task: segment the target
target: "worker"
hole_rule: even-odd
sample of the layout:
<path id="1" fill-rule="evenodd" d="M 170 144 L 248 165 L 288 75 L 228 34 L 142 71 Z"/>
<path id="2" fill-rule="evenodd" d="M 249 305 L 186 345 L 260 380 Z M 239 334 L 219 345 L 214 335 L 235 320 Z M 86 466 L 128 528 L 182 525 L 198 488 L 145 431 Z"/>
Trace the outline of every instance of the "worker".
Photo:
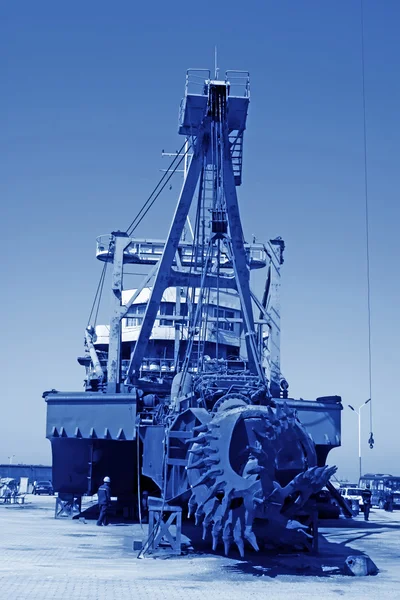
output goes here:
<path id="1" fill-rule="evenodd" d="M 99 509 L 100 513 L 97 522 L 97 526 L 108 526 L 108 510 L 110 506 L 111 500 L 110 481 L 110 477 L 106 476 L 103 480 L 103 484 L 99 487 L 98 492 L 98 501 Z"/>
<path id="2" fill-rule="evenodd" d="M 33 493 L 35 496 L 37 483 L 36 479 L 33 483 L 32 495 Z"/>
<path id="3" fill-rule="evenodd" d="M 392 490 L 390 488 L 387 492 L 385 506 L 385 510 L 389 512 L 393 512 L 394 495 Z"/>
<path id="4" fill-rule="evenodd" d="M 362 496 L 364 511 L 364 520 L 367 521 L 369 520 L 369 515 L 371 507 L 371 500 L 372 494 L 370 488 L 370 484 L 367 484 L 365 489 L 362 492 Z"/>

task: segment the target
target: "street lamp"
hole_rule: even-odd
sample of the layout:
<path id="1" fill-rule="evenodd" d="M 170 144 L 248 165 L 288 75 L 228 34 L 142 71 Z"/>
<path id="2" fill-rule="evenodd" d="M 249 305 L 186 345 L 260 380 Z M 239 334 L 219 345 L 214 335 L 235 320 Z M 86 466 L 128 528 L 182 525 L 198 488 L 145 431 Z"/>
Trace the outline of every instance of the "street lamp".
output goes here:
<path id="1" fill-rule="evenodd" d="M 362 469 L 361 448 L 361 409 L 371 401 L 370 397 L 369 399 L 365 401 L 362 405 L 359 406 L 357 411 L 353 406 L 349 405 L 347 406 L 358 415 L 358 445 L 359 465 L 359 478 L 363 477 L 362 476 Z"/>

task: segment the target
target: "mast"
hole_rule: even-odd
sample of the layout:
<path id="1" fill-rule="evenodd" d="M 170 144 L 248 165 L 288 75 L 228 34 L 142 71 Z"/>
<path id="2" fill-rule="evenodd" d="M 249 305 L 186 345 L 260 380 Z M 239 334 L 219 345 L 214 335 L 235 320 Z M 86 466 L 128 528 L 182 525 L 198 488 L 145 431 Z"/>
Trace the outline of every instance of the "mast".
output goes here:
<path id="1" fill-rule="evenodd" d="M 193 253 L 193 269 L 184 273 L 196 276 L 196 285 L 197 307 L 190 319 L 189 336 L 184 364 L 190 361 L 196 341 L 199 354 L 199 362 L 204 359 L 205 344 L 199 332 L 204 321 L 203 307 L 209 303 L 210 290 L 218 295 L 221 289 L 235 289 L 240 302 L 247 353 L 248 368 L 252 374 L 258 376 L 261 381 L 265 379 L 256 338 L 250 288 L 250 260 L 246 253 L 236 191 L 236 186 L 241 184 L 242 144 L 249 101 L 249 81 L 247 73 L 230 72 L 234 77 L 241 77 L 243 95 L 231 96 L 228 72 L 224 80 L 211 80 L 209 76 L 203 83 L 201 93 L 191 93 L 190 83 L 199 84 L 198 72 L 188 71 L 184 107 L 181 113 L 180 134 L 190 137 L 193 154 L 184 182 L 147 306 L 142 327 L 133 352 L 127 373 L 127 382 L 133 382 L 138 376 L 139 371 L 164 290 L 173 283 L 179 270 L 173 264 L 185 224 L 197 190 L 197 221 L 194 228 Z M 218 345 L 220 311 L 217 301 L 216 314 L 216 345 Z"/>

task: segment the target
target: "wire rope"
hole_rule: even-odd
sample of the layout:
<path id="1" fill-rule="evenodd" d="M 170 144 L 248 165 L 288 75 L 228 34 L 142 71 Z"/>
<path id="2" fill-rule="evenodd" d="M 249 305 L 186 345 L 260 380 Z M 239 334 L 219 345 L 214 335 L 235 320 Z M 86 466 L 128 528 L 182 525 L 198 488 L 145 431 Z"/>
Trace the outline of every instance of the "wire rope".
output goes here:
<path id="1" fill-rule="evenodd" d="M 130 236 L 146 215 L 169 181 L 188 153 L 191 147 L 190 144 L 185 150 L 186 140 L 172 161 L 169 167 L 164 174 L 145 202 L 125 232 Z M 180 159 L 173 169 L 173 167 L 178 158 Z M 156 196 L 153 199 L 153 195 L 157 192 Z M 182 150 L 186 151 L 182 154 Z M 161 189 L 157 189 L 161 186 Z"/>
<path id="2" fill-rule="evenodd" d="M 125 232 L 130 236 L 136 228 L 137 228 L 149 211 L 174 174 L 191 149 L 192 144 L 188 144 L 185 149 L 186 141 L 185 142 L 177 153 L 172 161 L 168 170 L 162 177 L 159 182 Z M 89 327 L 93 314 L 96 308 L 94 323 L 96 323 L 100 305 L 107 266 L 107 259 L 103 267 L 92 305 L 87 323 L 87 327 Z M 109 256 L 111 247 L 111 241 L 110 243 L 107 256 Z M 179 160 L 173 169 L 172 168 L 179 157 Z M 157 189 L 158 191 L 153 199 L 153 197 Z M 186 151 L 182 154 L 182 150 Z"/>
<path id="3" fill-rule="evenodd" d="M 101 302 L 105 278 L 106 276 L 108 263 L 106 262 L 102 273 L 100 289 L 98 297 L 98 300 L 93 325 L 95 326 L 97 322 L 98 315 Z"/>
<path id="4" fill-rule="evenodd" d="M 370 408 L 370 436 L 369 441 L 371 450 L 374 444 L 372 428 L 372 360 L 371 327 L 371 299 L 370 254 L 369 198 L 368 179 L 368 155 L 367 132 L 366 105 L 365 76 L 365 54 L 364 31 L 364 1 L 360 0 L 361 32 L 361 48 L 362 92 L 363 118 L 363 143 L 364 165 L 364 185 L 365 207 L 365 224 L 366 246 L 367 287 L 367 302 L 368 324 L 368 372 Z"/>
<path id="5" fill-rule="evenodd" d="M 94 312 L 96 303 L 100 288 L 101 288 L 102 280 L 104 276 L 104 273 L 106 269 L 107 263 L 104 263 L 103 267 L 98 284 L 94 298 L 90 312 L 87 323 L 87 327 L 89 327 L 93 313 Z"/>

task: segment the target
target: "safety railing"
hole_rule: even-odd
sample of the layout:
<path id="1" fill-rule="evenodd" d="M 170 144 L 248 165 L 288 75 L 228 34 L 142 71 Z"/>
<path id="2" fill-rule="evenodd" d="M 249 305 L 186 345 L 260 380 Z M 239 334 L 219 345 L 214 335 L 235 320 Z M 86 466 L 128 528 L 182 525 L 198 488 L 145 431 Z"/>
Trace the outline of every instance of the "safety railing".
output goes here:
<path id="1" fill-rule="evenodd" d="M 125 261 L 147 264 L 155 264 L 161 257 L 163 253 L 165 242 L 160 240 L 132 239 L 124 252 Z M 183 242 L 179 244 L 181 262 L 185 266 L 203 265 L 205 262 L 208 250 L 203 252 L 198 250 L 194 253 L 192 244 Z M 268 255 L 263 244 L 257 243 L 245 244 L 245 249 L 251 267 L 259 268 L 265 266 L 268 261 Z M 104 260 L 105 255 L 109 254 L 108 260 L 112 261 L 113 251 L 113 239 L 111 235 L 108 234 L 97 237 L 96 257 L 100 257 Z M 219 257 L 220 267 L 231 268 L 231 260 L 225 252 L 221 252 Z M 217 247 L 212 249 L 212 258 L 216 259 L 218 252 Z"/>
<path id="2" fill-rule="evenodd" d="M 211 73 L 209 69 L 198 69 L 192 68 L 187 70 L 186 75 L 185 95 L 206 95 L 205 82 L 211 79 Z"/>
<path id="3" fill-rule="evenodd" d="M 250 98 L 250 75 L 248 71 L 229 70 L 225 72 L 225 82 L 229 84 L 229 95 L 232 96 Z"/>

